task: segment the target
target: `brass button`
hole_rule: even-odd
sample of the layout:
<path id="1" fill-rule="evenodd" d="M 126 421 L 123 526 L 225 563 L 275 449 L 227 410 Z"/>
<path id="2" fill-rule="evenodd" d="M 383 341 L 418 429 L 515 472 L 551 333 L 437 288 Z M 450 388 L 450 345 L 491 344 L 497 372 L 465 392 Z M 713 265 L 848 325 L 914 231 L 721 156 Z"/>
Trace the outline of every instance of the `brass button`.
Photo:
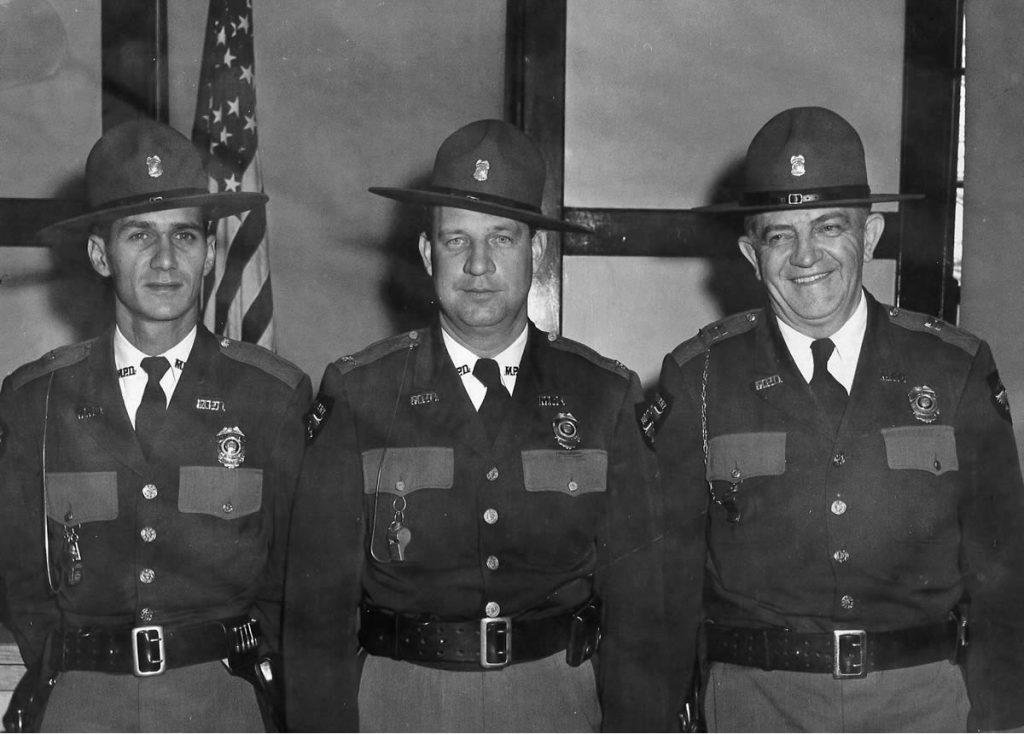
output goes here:
<path id="1" fill-rule="evenodd" d="M 157 534 L 154 528 L 148 526 L 141 529 L 140 535 L 144 543 L 149 543 L 153 542 L 156 538 Z"/>
<path id="2" fill-rule="evenodd" d="M 854 600 L 852 596 L 848 595 L 843 595 L 840 600 L 840 604 L 843 609 L 849 610 L 853 609 L 854 605 Z"/>
<path id="3" fill-rule="evenodd" d="M 498 520 L 499 516 L 497 511 L 492 508 L 488 508 L 483 514 L 483 518 L 484 522 L 490 525 L 494 525 Z"/>
<path id="4" fill-rule="evenodd" d="M 845 454 L 841 452 L 837 452 L 832 458 L 832 462 L 833 466 L 837 467 L 841 467 L 845 464 L 846 460 Z"/>
<path id="5" fill-rule="evenodd" d="M 395 484 L 395 489 L 399 492 L 405 492 L 406 486 L 404 480 L 397 480 Z"/>
<path id="6" fill-rule="evenodd" d="M 499 475 L 499 470 L 495 467 L 491 467 L 486 474 L 486 479 L 492 482 L 498 479 Z"/>
<path id="7" fill-rule="evenodd" d="M 487 603 L 485 607 L 485 613 L 487 617 L 492 618 L 499 616 L 501 610 L 500 605 L 496 602 L 491 601 Z"/>
<path id="8" fill-rule="evenodd" d="M 152 583 L 155 578 L 155 570 L 148 568 L 146 568 L 141 571 L 139 575 L 139 579 L 142 583 L 147 584 Z"/>
<path id="9" fill-rule="evenodd" d="M 847 562 L 850 556 L 848 552 L 844 549 L 840 549 L 833 553 L 833 557 L 836 562 L 841 564 Z"/>
<path id="10" fill-rule="evenodd" d="M 150 483 L 145 485 L 142 489 L 142 493 L 143 497 L 147 500 L 151 500 L 157 497 L 158 493 L 158 490 L 155 484 Z"/>
<path id="11" fill-rule="evenodd" d="M 847 505 L 842 499 L 838 499 L 832 502 L 830 509 L 832 513 L 836 515 L 841 515 L 845 513 L 847 509 Z"/>
<path id="12" fill-rule="evenodd" d="M 230 502 L 225 502 L 222 506 L 222 511 L 226 514 L 231 514 L 234 510 L 233 504 Z"/>
<path id="13" fill-rule="evenodd" d="M 499 560 L 496 556 L 490 555 L 486 560 L 486 565 L 488 569 L 492 571 L 496 570 L 499 566 Z"/>
<path id="14" fill-rule="evenodd" d="M 151 622 L 154 617 L 154 613 L 152 609 L 147 607 L 145 607 L 139 611 L 139 620 L 143 622 Z"/>
<path id="15" fill-rule="evenodd" d="M 570 480 L 567 486 L 569 493 L 575 493 L 578 491 L 579 487 L 578 483 L 574 480 Z"/>

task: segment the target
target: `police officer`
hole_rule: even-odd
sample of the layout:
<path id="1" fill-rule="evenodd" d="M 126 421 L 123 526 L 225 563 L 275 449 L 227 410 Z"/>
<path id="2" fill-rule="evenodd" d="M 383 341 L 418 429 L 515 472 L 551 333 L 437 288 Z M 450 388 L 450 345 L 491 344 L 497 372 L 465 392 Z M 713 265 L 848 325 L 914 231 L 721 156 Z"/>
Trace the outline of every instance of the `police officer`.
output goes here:
<path id="1" fill-rule="evenodd" d="M 577 343 L 539 330 L 527 319 L 527 293 L 546 242 L 539 228 L 570 230 L 575 226 L 543 215 L 540 208 L 545 172 L 540 152 L 521 131 L 502 121 L 481 120 L 457 130 L 439 148 L 430 184 L 422 189 L 371 188 L 378 195 L 429 205 L 432 222 L 419 238 L 419 250 L 441 306 L 437 323 L 381 342 L 328 366 L 311 417 L 309 446 L 291 532 L 285 623 L 289 725 L 300 730 L 439 731 L 575 731 L 666 728 L 663 602 L 657 536 L 656 461 L 641 439 L 634 412 L 642 397 L 636 374 Z"/>
<path id="2" fill-rule="evenodd" d="M 1024 724 L 1024 573 L 1024 494 L 1008 405 L 989 347 L 975 336 L 939 319 L 878 303 L 862 286 L 862 266 L 871 260 L 885 223 L 870 204 L 905 196 L 870 194 L 861 139 L 846 120 L 825 108 L 787 109 L 765 124 L 748 148 L 741 200 L 707 209 L 747 215 L 739 246 L 764 286 L 770 308 L 740 313 L 704 328 L 664 359 L 658 400 L 649 412 L 647 427 L 656 439 L 675 547 L 671 569 L 692 588 L 705 588 L 703 642 L 709 667 L 704 703 L 710 729 L 732 731 L 955 731 L 1010 728 Z M 676 595 L 671 608 L 692 629 L 698 617 L 697 599 Z M 682 687 L 690 670 L 682 665 L 675 678 Z M 689 648 L 678 659 L 693 660 Z"/>
<path id="3" fill-rule="evenodd" d="M 308 376 L 262 348 L 215 337 L 197 322 L 201 284 L 215 257 L 211 221 L 261 205 L 267 197 L 253 193 L 209 193 L 200 155 L 184 136 L 164 125 L 141 119 L 113 127 L 94 146 L 85 165 L 91 211 L 46 231 L 46 238 L 81 236 L 93 268 L 113 283 L 115 324 L 96 339 L 58 349 L 12 373 L 3 384 L 0 412 L 7 434 L 0 470 L 0 572 L 6 583 L 14 633 L 28 670 L 6 716 L 8 727 L 80 731 L 250 731 L 264 728 L 254 683 L 264 703 L 273 674 L 266 663 L 278 645 L 286 528 L 304 441 L 302 417 L 311 398 Z"/>

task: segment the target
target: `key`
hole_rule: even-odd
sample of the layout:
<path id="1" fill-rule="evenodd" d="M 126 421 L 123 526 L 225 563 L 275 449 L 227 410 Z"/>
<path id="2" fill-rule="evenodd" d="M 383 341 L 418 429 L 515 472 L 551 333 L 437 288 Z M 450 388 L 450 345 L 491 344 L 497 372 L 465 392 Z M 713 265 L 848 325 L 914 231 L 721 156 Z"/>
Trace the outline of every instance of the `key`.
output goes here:
<path id="1" fill-rule="evenodd" d="M 75 528 L 65 528 L 65 553 L 67 561 L 65 572 L 65 581 L 68 586 L 76 586 L 81 582 L 83 570 L 82 558 L 78 541 L 78 534 Z"/>
<path id="2" fill-rule="evenodd" d="M 398 520 L 394 520 L 389 526 L 386 535 L 389 553 L 391 560 L 400 562 L 405 560 L 405 550 L 411 539 L 411 531 Z"/>

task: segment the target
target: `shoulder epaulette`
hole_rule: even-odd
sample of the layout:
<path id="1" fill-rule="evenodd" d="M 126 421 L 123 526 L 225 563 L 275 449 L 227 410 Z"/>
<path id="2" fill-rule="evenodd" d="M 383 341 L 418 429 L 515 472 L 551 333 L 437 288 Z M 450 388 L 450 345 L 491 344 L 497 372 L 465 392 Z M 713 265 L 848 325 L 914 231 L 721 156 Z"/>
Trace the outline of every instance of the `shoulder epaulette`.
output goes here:
<path id="1" fill-rule="evenodd" d="M 26 384 L 59 369 L 72 365 L 86 358 L 90 352 L 96 339 L 56 348 L 34 361 L 24 365 L 11 374 L 9 381 L 12 389 L 17 390 Z"/>
<path id="2" fill-rule="evenodd" d="M 218 337 L 221 352 L 227 357 L 257 368 L 294 389 L 306 375 L 297 366 L 264 348 L 254 344 L 239 341 L 225 337 Z"/>
<path id="3" fill-rule="evenodd" d="M 977 353 L 982 339 L 967 331 L 933 316 L 896 307 L 888 307 L 888 315 L 891 323 L 911 331 L 931 334 L 952 345 L 956 346 L 972 356 Z"/>
<path id="4" fill-rule="evenodd" d="M 547 334 L 546 337 L 551 346 L 557 349 L 577 355 L 602 368 L 628 379 L 631 373 L 630 369 L 620 362 L 602 355 L 586 345 L 564 337 L 552 332 Z"/>
<path id="5" fill-rule="evenodd" d="M 366 365 L 402 349 L 410 349 L 418 347 L 421 342 L 421 332 L 415 330 L 383 339 L 372 344 L 355 354 L 343 356 L 333 363 L 340 370 L 341 374 L 345 374 L 359 366 Z"/>
<path id="6" fill-rule="evenodd" d="M 697 335 L 679 345 L 672 353 L 673 359 L 681 366 L 696 356 L 703 353 L 716 343 L 733 336 L 739 335 L 752 329 L 764 318 L 764 309 L 756 309 L 731 315 L 705 326 L 699 330 Z"/>

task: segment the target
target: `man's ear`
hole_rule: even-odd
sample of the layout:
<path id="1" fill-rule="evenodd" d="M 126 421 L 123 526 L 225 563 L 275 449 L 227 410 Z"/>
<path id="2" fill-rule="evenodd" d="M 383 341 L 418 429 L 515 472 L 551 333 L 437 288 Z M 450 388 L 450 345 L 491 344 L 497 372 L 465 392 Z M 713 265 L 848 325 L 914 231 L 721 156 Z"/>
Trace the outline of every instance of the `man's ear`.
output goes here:
<path id="1" fill-rule="evenodd" d="M 90 234 L 88 239 L 87 248 L 87 252 L 90 262 L 97 273 L 104 277 L 111 277 L 111 272 L 110 265 L 108 259 L 104 239 L 98 235 L 94 234 Z"/>
<path id="2" fill-rule="evenodd" d="M 873 258 L 873 254 L 884 230 L 885 224 L 884 216 L 880 213 L 874 212 L 869 214 L 865 222 L 864 228 L 863 249 L 863 262 L 870 262 Z"/>
<path id="3" fill-rule="evenodd" d="M 547 248 L 547 242 L 546 231 L 537 229 L 531 238 L 532 262 L 534 271 L 537 270 L 543 258 Z"/>
<path id="4" fill-rule="evenodd" d="M 761 270 L 759 262 L 757 246 L 752 239 L 745 235 L 738 238 L 738 245 L 741 252 L 744 257 L 754 268 L 757 279 L 761 281 Z"/>
<path id="5" fill-rule="evenodd" d="M 428 275 L 432 276 L 432 271 L 431 250 L 432 246 L 430 241 L 427 236 L 426 232 L 420 232 L 418 247 L 424 267 Z"/>
<path id="6" fill-rule="evenodd" d="M 204 276 L 209 274 L 215 265 L 216 253 L 216 234 L 210 234 L 206 236 L 207 246 L 207 251 L 203 271 Z"/>

